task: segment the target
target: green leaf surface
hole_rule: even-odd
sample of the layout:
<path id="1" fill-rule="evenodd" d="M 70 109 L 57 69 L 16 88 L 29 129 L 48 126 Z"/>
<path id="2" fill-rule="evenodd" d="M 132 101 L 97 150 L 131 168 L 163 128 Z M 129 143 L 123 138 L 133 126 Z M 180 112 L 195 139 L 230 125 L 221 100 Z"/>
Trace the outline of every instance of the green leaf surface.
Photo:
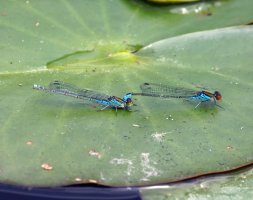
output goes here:
<path id="1" fill-rule="evenodd" d="M 163 4 L 178 3 L 189 3 L 199 1 L 201 0 L 147 0 L 147 2 L 149 2 L 159 4 Z"/>
<path id="2" fill-rule="evenodd" d="M 207 16 L 201 12 L 184 15 L 185 14 L 174 13 L 175 7 L 153 7 L 137 1 L 131 1 L 115 0 L 111 1 L 97 0 L 93 1 L 85 0 L 77 0 L 73 1 L 63 0 L 57 0 L 53 1 L 47 0 L 8 0 L 10 1 L 1 0 L 0 17 L 0 47 L 1 51 L 0 58 L 0 72 L 28 71 L 38 69 L 43 69 L 47 62 L 61 57 L 66 54 L 70 54 L 79 51 L 96 49 L 97 46 L 108 46 L 108 55 L 112 46 L 124 48 L 124 46 L 140 44 L 145 45 L 168 37 L 191 32 L 216 28 L 234 25 L 239 25 L 248 23 L 252 21 L 252 1 L 248 0 L 236 1 L 238 0 L 220 1 L 218 5 L 212 5 L 209 9 L 212 15 Z M 186 10 L 185 5 L 176 8 Z"/>
<path id="3" fill-rule="evenodd" d="M 168 186 L 152 187 L 142 188 L 141 190 L 143 200 L 154 200 L 152 199 L 161 200 L 165 200 L 174 199 L 183 200 L 187 199 L 210 200 L 228 199 L 232 200 L 245 199 L 251 199 L 253 195 L 252 186 L 253 188 L 253 173 L 251 168 L 251 170 L 243 173 L 225 176 L 220 176 L 212 177 L 209 179 L 201 179 L 195 182 L 191 183 L 185 183 L 174 185 Z"/>
<path id="4" fill-rule="evenodd" d="M 175 37 L 170 37 L 178 34 L 250 22 L 250 2 L 245 0 L 243 4 L 236 1 L 223 2 L 221 7 L 215 7 L 213 16 L 204 16 L 200 14 L 181 15 L 168 12 L 168 8 L 153 8 L 148 5 L 123 1 L 50 1 L 3 1 L 0 22 L 1 27 L 0 81 L 1 107 L 0 122 L 1 126 L 0 131 L 1 140 L 0 151 L 0 181 L 17 184 L 42 186 L 61 185 L 84 182 L 96 182 L 112 186 L 147 185 L 178 180 L 204 173 L 227 170 L 252 162 L 252 125 L 251 121 L 252 105 L 252 67 L 253 30 L 252 26 L 245 26 L 193 33 Z M 101 111 L 99 106 L 91 102 L 59 96 L 32 90 L 32 84 L 48 85 L 52 80 L 60 80 L 77 85 L 82 88 L 89 88 L 111 95 L 122 97 L 126 92 L 139 91 L 139 85 L 144 82 L 156 82 L 189 88 L 207 88 L 211 91 L 220 90 L 224 98 L 220 104 L 224 109 L 209 107 L 200 107 L 196 109 L 191 103 L 179 100 L 163 100 L 156 98 L 134 97 L 135 105 L 132 112 L 109 109 Z M 230 11 L 226 17 L 219 17 L 230 8 L 246 8 L 239 19 Z M 46 170 L 42 168 L 46 163 L 53 168 Z M 99 11 L 102 15 L 95 15 L 95 10 Z"/>

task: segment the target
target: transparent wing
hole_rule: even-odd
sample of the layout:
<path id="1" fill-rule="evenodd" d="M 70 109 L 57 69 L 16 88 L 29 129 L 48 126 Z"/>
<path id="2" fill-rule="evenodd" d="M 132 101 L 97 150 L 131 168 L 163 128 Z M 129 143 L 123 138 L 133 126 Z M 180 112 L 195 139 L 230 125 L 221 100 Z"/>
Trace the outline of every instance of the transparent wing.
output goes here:
<path id="1" fill-rule="evenodd" d="M 150 96 L 166 98 L 188 98 L 197 95 L 199 91 L 192 90 L 183 88 L 184 87 L 174 87 L 166 85 L 153 83 L 144 83 L 140 85 L 140 87 L 142 91 L 142 95 L 145 96 Z"/>
<path id="2" fill-rule="evenodd" d="M 70 84 L 59 81 L 55 81 L 50 83 L 49 88 L 48 90 L 53 93 L 61 94 L 78 98 L 85 99 L 104 100 L 108 100 L 109 97 L 110 99 L 110 96 L 99 92 L 87 89 L 82 89 Z"/>

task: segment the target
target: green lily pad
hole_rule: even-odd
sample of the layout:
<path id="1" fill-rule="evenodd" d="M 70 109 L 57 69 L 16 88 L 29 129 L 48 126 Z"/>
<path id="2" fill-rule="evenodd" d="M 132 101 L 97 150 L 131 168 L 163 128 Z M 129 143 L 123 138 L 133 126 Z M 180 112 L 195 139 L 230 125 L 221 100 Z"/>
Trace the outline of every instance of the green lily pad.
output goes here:
<path id="1" fill-rule="evenodd" d="M 184 3 L 193 2 L 200 1 L 198 0 L 148 0 L 146 1 L 159 4 L 172 3 Z"/>
<path id="2" fill-rule="evenodd" d="M 252 21 L 252 1 L 248 0 L 236 1 L 238 0 L 220 1 L 219 6 L 213 6 L 209 11 L 214 13 L 209 17 L 200 13 L 192 13 L 188 15 L 178 14 L 174 7 L 153 7 L 140 2 L 119 0 L 107 1 L 102 0 L 90 1 L 65 1 L 57 0 L 53 1 L 47 0 L 42 1 L 34 0 L 7 1 L 1 0 L 0 17 L 1 31 L 0 46 L 1 50 L 0 59 L 0 72 L 15 72 L 36 70 L 43 70 L 45 65 L 50 61 L 57 59 L 65 55 L 84 50 L 88 51 L 96 49 L 97 46 L 108 46 L 108 55 L 112 46 L 120 47 L 121 50 L 128 49 L 129 45 L 145 45 L 169 37 L 191 32 L 236 25 L 246 24 Z M 183 5 L 177 9 L 184 9 Z"/>
<path id="3" fill-rule="evenodd" d="M 47 70 L 43 72 L 1 75 L 1 104 L 3 108 L 1 116 L 1 175 L 3 181 L 29 185 L 54 185 L 74 183 L 78 181 L 85 182 L 95 181 L 106 185 L 142 185 L 173 181 L 209 172 L 228 170 L 247 163 L 252 162 L 252 142 L 251 138 L 252 126 L 250 118 L 252 111 L 251 97 L 252 89 L 250 83 L 251 75 L 250 67 L 253 63 L 250 53 L 252 46 L 253 27 L 238 27 L 197 33 L 166 39 L 145 47 L 136 54 L 141 57 L 153 58 L 149 65 L 133 64 L 126 66 L 117 66 L 107 67 L 107 71 L 90 71 L 79 73 Z M 116 113 L 113 109 L 101 111 L 92 103 L 65 97 L 34 91 L 31 87 L 33 83 L 46 84 L 56 78 L 83 87 L 89 88 L 122 97 L 126 92 L 139 90 L 137 86 L 145 81 L 178 84 L 191 88 L 201 86 L 220 90 L 224 97 L 220 104 L 225 109 L 213 108 L 201 108 L 195 109 L 193 104 L 175 99 L 166 101 L 157 98 L 139 97 L 135 96 L 134 100 L 137 105 L 132 112 L 121 110 Z M 50 171 L 43 170 L 41 166 L 45 162 L 54 168 Z"/>
<path id="4" fill-rule="evenodd" d="M 14 1 L 9 4 L 3 1 L 1 13 L 1 47 L 4 51 L 0 56 L 0 91 L 1 95 L 0 134 L 1 138 L 0 157 L 0 182 L 25 185 L 46 186 L 93 182 L 114 186 L 147 185 L 173 181 L 209 172 L 228 170 L 252 162 L 252 127 L 250 118 L 252 111 L 252 85 L 250 81 L 252 76 L 250 67 L 253 63 L 251 55 L 253 28 L 248 26 L 193 33 L 176 37 L 169 37 L 177 34 L 246 22 L 250 21 L 248 5 L 253 3 L 245 0 L 243 4 L 231 1 L 216 9 L 217 15 L 210 16 L 192 15 L 187 16 L 169 13 L 165 9 L 153 9 L 145 4 L 129 3 L 122 1 L 88 1 L 84 4 L 80 1 L 49 1 Z M 209 107 L 200 107 L 196 109 L 191 103 L 176 99 L 168 100 L 136 96 L 133 99 L 137 106 L 133 106 L 132 112 L 109 109 L 100 111 L 101 107 L 94 103 L 32 90 L 32 84 L 48 85 L 52 80 L 61 80 L 84 88 L 88 88 L 112 95 L 122 97 L 125 93 L 139 91 L 139 85 L 144 82 L 156 82 L 196 89 L 207 88 L 211 91 L 220 90 L 224 98 L 220 104 L 224 109 Z M 240 19 L 224 17 L 218 20 L 218 16 L 228 9 L 238 6 L 246 7 Z M 102 19 L 93 13 L 97 8 L 101 11 Z M 128 27 L 122 22 L 128 20 Z M 66 11 L 66 16 L 62 16 L 62 11 Z M 156 14 L 157 18 L 151 18 L 152 14 Z M 172 27 L 168 31 L 165 26 Z"/>

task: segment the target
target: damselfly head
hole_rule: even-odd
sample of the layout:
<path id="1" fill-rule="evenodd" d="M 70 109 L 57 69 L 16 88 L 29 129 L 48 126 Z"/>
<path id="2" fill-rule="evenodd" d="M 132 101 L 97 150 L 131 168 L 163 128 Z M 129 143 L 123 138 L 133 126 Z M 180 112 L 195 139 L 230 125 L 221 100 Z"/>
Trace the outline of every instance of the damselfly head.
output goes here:
<path id="1" fill-rule="evenodd" d="M 220 92 L 219 91 L 215 91 L 214 94 L 216 100 L 221 100 L 222 98 L 222 96 Z"/>
<path id="2" fill-rule="evenodd" d="M 123 100 L 127 106 L 131 106 L 133 104 L 132 101 L 131 96 L 132 98 L 132 93 L 128 93 L 124 95 Z"/>
<path id="3" fill-rule="evenodd" d="M 133 102 L 131 98 L 127 98 L 126 101 L 126 106 L 129 106 L 127 107 L 132 106 L 133 106 Z"/>

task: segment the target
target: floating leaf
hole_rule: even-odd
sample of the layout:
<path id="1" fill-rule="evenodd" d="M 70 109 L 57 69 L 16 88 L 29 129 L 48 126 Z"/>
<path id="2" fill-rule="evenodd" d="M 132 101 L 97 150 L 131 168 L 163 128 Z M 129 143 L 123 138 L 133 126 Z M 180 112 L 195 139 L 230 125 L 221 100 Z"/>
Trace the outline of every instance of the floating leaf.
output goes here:
<path id="1" fill-rule="evenodd" d="M 252 125 L 251 121 L 252 105 L 252 86 L 251 82 L 252 72 L 252 27 L 238 27 L 193 33 L 175 37 L 170 36 L 196 31 L 222 27 L 233 24 L 248 23 L 251 19 L 251 9 L 252 1 L 229 1 L 216 8 L 213 16 L 204 16 L 197 14 L 187 16 L 170 13 L 167 8 L 154 8 L 145 4 L 118 0 L 114 1 L 27 1 L 2 1 L 0 24 L 1 43 L 0 48 L 4 50 L 0 55 L 0 98 L 1 112 L 0 117 L 1 129 L 0 166 L 1 182 L 25 185 L 47 186 L 80 183 L 98 183 L 115 186 L 128 185 L 147 185 L 178 180 L 204 173 L 227 170 L 252 162 Z M 47 85 L 54 80 L 61 80 L 81 87 L 97 90 L 107 94 L 122 97 L 126 92 L 139 91 L 139 85 L 145 81 L 156 82 L 191 88 L 200 88 L 219 89 L 224 97 L 221 104 L 225 109 L 203 107 L 196 109 L 189 103 L 177 99 L 165 101 L 157 98 L 133 97 L 135 105 L 132 112 L 109 109 L 101 111 L 99 106 L 91 102 L 31 90 L 33 84 Z M 41 168 L 42 163 L 47 163 L 54 168 L 49 172 Z M 27 141 L 32 141 L 32 145 L 27 145 Z M 236 16 L 240 13 L 240 19 Z"/>

